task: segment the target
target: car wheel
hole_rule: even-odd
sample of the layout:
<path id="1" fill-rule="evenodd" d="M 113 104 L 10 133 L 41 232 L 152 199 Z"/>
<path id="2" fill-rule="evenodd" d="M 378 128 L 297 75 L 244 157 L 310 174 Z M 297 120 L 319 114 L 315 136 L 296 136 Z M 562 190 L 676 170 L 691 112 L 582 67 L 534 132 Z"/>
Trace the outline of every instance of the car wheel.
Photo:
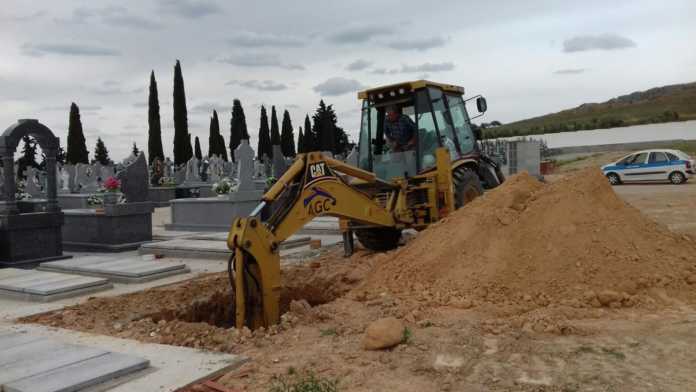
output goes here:
<path id="1" fill-rule="evenodd" d="M 610 173 L 606 175 L 611 185 L 617 185 L 621 184 L 621 180 L 619 176 L 617 174 L 613 173 Z"/>
<path id="2" fill-rule="evenodd" d="M 684 174 L 680 172 L 674 172 L 669 175 L 669 180 L 671 183 L 676 185 L 684 183 L 686 180 L 686 178 Z"/>

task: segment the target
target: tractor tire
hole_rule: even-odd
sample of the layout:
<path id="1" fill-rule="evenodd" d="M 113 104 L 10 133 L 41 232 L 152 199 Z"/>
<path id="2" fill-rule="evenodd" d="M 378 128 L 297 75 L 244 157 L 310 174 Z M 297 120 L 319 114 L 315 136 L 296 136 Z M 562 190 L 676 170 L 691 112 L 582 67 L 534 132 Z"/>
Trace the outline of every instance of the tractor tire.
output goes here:
<path id="1" fill-rule="evenodd" d="M 401 230 L 385 227 L 381 228 L 357 229 L 354 232 L 360 243 L 369 250 L 382 252 L 394 249 L 398 246 L 399 241 L 401 237 Z"/>
<path id="2" fill-rule="evenodd" d="M 493 166 L 485 162 L 480 162 L 478 170 L 478 174 L 479 178 L 483 181 L 482 185 L 484 189 L 492 189 L 500 185 L 501 183 L 498 178 L 495 170 Z"/>
<path id="3" fill-rule="evenodd" d="M 477 197 L 483 195 L 483 188 L 480 180 L 477 174 L 470 169 L 465 167 L 459 167 L 453 173 L 453 183 L 455 203 L 455 209 L 459 209 Z"/>

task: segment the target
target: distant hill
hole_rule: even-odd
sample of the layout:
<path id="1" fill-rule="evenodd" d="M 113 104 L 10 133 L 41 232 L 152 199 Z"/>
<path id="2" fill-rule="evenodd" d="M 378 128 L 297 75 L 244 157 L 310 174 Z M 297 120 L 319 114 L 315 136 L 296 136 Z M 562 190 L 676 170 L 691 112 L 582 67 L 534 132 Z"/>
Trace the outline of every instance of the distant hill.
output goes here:
<path id="1" fill-rule="evenodd" d="M 672 85 L 654 88 L 617 97 L 602 103 L 586 103 L 575 108 L 507 124 L 497 127 L 491 127 L 484 130 L 484 137 L 489 138 L 563 132 L 581 130 L 604 129 L 609 128 L 643 124 L 691 120 L 696 119 L 696 82 L 691 83 Z"/>

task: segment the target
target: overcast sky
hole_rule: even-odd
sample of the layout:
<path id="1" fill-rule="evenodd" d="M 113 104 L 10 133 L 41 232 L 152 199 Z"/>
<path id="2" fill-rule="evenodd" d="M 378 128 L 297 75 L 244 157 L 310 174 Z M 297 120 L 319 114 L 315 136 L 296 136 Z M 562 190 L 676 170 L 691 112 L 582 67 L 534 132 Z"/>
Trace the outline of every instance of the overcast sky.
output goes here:
<path id="1" fill-rule="evenodd" d="M 656 86 L 696 81 L 696 1 L 649 0 L 572 2 L 499 0 L 479 1 L 359 1 L 248 1 L 198 0 L 40 1 L 2 0 L 0 22 L 0 130 L 21 118 L 37 118 L 51 128 L 62 140 L 66 141 L 69 104 L 74 101 L 80 108 L 91 159 L 97 136 L 101 136 L 115 161 L 126 157 L 134 140 L 142 149 L 147 147 L 147 90 L 150 71 L 154 70 L 158 82 L 165 154 L 172 155 L 172 86 L 174 62 L 181 59 L 186 91 L 190 132 L 199 138 L 206 154 L 209 119 L 213 108 L 218 110 L 225 139 L 229 138 L 230 107 L 234 98 L 242 99 L 252 140 L 258 131 L 259 104 L 275 105 L 280 113 L 289 109 L 295 128 L 302 125 L 305 113 L 312 113 L 321 98 L 335 107 L 340 124 L 354 136 L 359 126 L 357 90 L 364 87 L 422 78 L 465 86 L 467 95 L 484 94 L 488 100 L 489 112 L 482 120 L 513 121 Z"/>

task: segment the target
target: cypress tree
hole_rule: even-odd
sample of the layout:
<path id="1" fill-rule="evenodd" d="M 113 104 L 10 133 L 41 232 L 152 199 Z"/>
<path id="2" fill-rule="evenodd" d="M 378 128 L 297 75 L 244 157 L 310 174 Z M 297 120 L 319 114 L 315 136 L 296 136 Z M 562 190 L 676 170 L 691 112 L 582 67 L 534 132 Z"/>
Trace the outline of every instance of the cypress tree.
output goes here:
<path id="1" fill-rule="evenodd" d="M 190 160 L 194 155 L 194 151 L 192 145 L 191 138 L 191 134 L 187 134 L 186 137 L 186 142 L 184 146 L 185 159 L 184 163 Z"/>
<path id="2" fill-rule="evenodd" d="M 278 121 L 276 113 L 275 106 L 272 106 L 271 119 L 271 130 L 270 135 L 271 141 L 271 145 L 281 145 L 281 140 Z"/>
<path id="3" fill-rule="evenodd" d="M 307 152 L 316 151 L 315 147 L 314 136 L 312 132 L 312 128 L 310 120 L 308 115 L 306 115 L 305 119 L 303 148 L 303 152 Z"/>
<path id="4" fill-rule="evenodd" d="M 94 148 L 94 160 L 104 165 L 108 165 L 111 160 L 109 158 L 109 150 L 107 150 L 103 140 L 99 136 L 97 139 L 97 144 Z M 135 147 L 135 143 L 133 143 L 133 147 Z"/>
<path id="5" fill-rule="evenodd" d="M 289 113 L 286 109 L 283 114 L 282 126 L 281 137 L 281 145 L 282 151 L 284 156 L 289 157 L 293 157 L 296 155 L 293 129 Z"/>
<path id="6" fill-rule="evenodd" d="M 24 143 L 22 150 L 22 155 L 17 161 L 18 169 L 16 175 L 20 178 L 24 179 L 25 177 L 24 173 L 27 167 L 31 167 L 38 168 L 39 166 L 36 160 L 36 143 L 34 139 L 28 135 L 26 135 L 21 139 Z"/>
<path id="7" fill-rule="evenodd" d="M 157 84 L 155 78 L 153 69 L 150 76 L 150 80 L 148 104 L 148 161 L 150 165 L 157 158 L 164 161 L 164 157 L 161 134 L 160 111 L 158 97 Z"/>
<path id="8" fill-rule="evenodd" d="M 209 142 L 208 157 L 212 157 L 213 155 L 222 156 L 225 149 L 224 144 L 220 145 L 220 138 L 219 121 L 218 116 L 216 110 L 214 110 L 213 115 L 210 120 L 209 133 Z M 222 149 L 224 151 L 219 151 Z"/>
<path id="9" fill-rule="evenodd" d="M 263 159 L 264 155 L 269 158 L 272 158 L 270 133 L 269 128 L 267 114 L 265 107 L 262 104 L 261 108 L 259 133 L 257 151 L 257 156 L 259 160 Z"/>
<path id="10" fill-rule="evenodd" d="M 313 126 L 314 124 L 313 132 L 316 138 L 316 142 L 315 146 L 318 151 L 328 151 L 335 152 L 335 133 L 334 122 L 331 117 L 332 110 L 326 106 L 322 99 L 320 101 L 319 106 L 313 116 Z"/>
<path id="11" fill-rule="evenodd" d="M 173 103 L 174 125 L 174 160 L 177 165 L 185 163 L 192 157 L 193 153 L 191 146 L 191 139 L 188 130 L 187 113 L 184 83 L 180 63 L 177 59 L 174 69 Z"/>
<path id="12" fill-rule="evenodd" d="M 195 140 L 195 156 L 198 160 L 202 160 L 202 154 L 199 139 L 196 135 Z"/>
<path id="13" fill-rule="evenodd" d="M 299 153 L 303 153 L 305 152 L 304 145 L 304 137 L 302 129 L 302 127 L 299 127 L 297 145 L 297 152 Z"/>
<path id="14" fill-rule="evenodd" d="M 230 155 L 233 161 L 235 161 L 234 151 L 243 139 L 249 139 L 244 112 L 240 100 L 234 98 L 233 104 L 231 121 L 230 126 Z"/>
<path id="15" fill-rule="evenodd" d="M 217 147 L 219 152 L 219 156 L 225 161 L 228 161 L 228 157 L 227 150 L 225 144 L 224 138 L 219 132 L 217 135 L 218 142 L 217 140 Z"/>
<path id="16" fill-rule="evenodd" d="M 66 161 L 70 164 L 82 163 L 87 164 L 89 163 L 88 153 L 83 132 L 78 106 L 74 102 L 71 103 L 69 120 L 67 144 L 67 154 Z"/>
<path id="17" fill-rule="evenodd" d="M 135 142 L 133 142 L 132 153 L 132 154 L 137 157 L 138 155 L 139 157 L 140 151 L 137 146 Z"/>

